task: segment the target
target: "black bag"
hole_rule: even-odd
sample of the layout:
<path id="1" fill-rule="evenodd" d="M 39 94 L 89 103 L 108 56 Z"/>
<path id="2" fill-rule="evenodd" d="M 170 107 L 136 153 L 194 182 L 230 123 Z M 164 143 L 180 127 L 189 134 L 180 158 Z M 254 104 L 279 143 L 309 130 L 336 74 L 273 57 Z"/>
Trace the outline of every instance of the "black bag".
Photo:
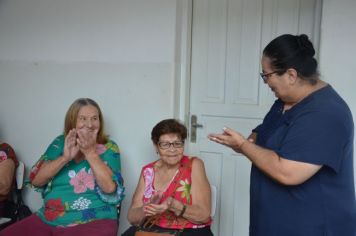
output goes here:
<path id="1" fill-rule="evenodd" d="M 12 201 L 8 200 L 5 204 L 4 211 L 4 216 L 8 218 L 11 218 L 11 223 L 14 223 L 23 219 L 31 215 L 32 213 L 29 207 L 24 204 L 22 198 L 21 189 L 17 189 L 16 191 L 15 189 L 15 197 L 14 201 Z"/>
<path id="2" fill-rule="evenodd" d="M 141 228 L 136 231 L 135 236 L 180 236 L 181 232 L 180 230 L 161 229 L 144 228 Z"/>
<path id="3" fill-rule="evenodd" d="M 144 232 L 149 234 L 146 235 L 150 235 L 150 233 L 157 233 L 157 235 L 160 234 L 167 235 L 178 236 L 181 234 L 182 230 L 167 229 L 156 226 L 152 226 L 151 228 L 145 228 L 141 226 L 132 226 L 121 235 L 123 236 L 133 236 L 142 234 Z M 156 234 L 152 234 L 154 235 Z"/>

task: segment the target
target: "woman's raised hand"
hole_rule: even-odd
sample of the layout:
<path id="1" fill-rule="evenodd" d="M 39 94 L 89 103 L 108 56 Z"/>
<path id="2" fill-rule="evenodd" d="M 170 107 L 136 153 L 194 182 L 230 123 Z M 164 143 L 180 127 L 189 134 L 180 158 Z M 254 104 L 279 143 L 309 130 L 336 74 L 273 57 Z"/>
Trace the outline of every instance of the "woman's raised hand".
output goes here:
<path id="1" fill-rule="evenodd" d="M 78 136 L 76 141 L 81 152 L 86 156 L 89 154 L 94 152 L 95 154 L 97 144 L 96 140 L 97 140 L 98 129 L 90 130 L 92 129 L 82 128 L 77 130 L 77 134 Z"/>
<path id="2" fill-rule="evenodd" d="M 75 129 L 71 129 L 65 138 L 63 156 L 69 161 L 76 157 L 77 153 L 78 155 L 79 148 L 76 141 L 77 137 L 77 133 Z"/>
<path id="3" fill-rule="evenodd" d="M 237 132 L 232 129 L 224 127 L 223 129 L 223 133 L 221 134 L 209 134 L 208 137 L 210 140 L 220 144 L 222 144 L 231 148 L 235 151 L 240 153 L 240 149 L 245 142 L 246 141 L 247 141 L 241 134 Z"/>

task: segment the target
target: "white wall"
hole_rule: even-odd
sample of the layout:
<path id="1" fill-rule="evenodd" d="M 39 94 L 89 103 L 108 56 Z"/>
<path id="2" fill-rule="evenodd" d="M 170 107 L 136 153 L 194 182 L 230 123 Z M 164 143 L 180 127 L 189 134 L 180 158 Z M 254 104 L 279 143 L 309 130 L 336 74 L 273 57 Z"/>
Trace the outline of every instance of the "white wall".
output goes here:
<path id="1" fill-rule="evenodd" d="M 332 0 L 324 0 L 323 5 L 322 21 L 321 26 L 320 49 L 320 68 L 323 79 L 330 83 L 347 102 L 353 114 L 354 122 L 356 125 L 356 78 L 356 61 L 355 57 L 356 53 L 356 29 L 355 24 L 356 20 L 356 16 L 355 12 L 356 8 L 356 0 L 340 0 L 336 1 Z M 355 154 L 354 157 L 354 173 L 356 173 L 356 167 Z M 356 148 L 356 140 L 354 140 L 354 145 Z"/>
<path id="2" fill-rule="evenodd" d="M 13 145 L 18 156 L 26 165 L 28 169 L 44 151 L 51 140 L 62 131 L 64 114 L 73 100 L 79 97 L 91 97 L 101 105 L 106 121 L 106 127 L 111 136 L 121 146 L 123 173 L 127 189 L 121 216 L 120 232 L 127 227 L 126 212 L 142 165 L 154 159 L 155 155 L 149 137 L 152 126 L 161 119 L 171 117 L 177 109 L 174 104 L 175 49 L 180 40 L 176 38 L 177 22 L 176 14 L 177 6 L 176 0 L 73 0 L 69 1 L 49 0 L 0 0 L 0 142 L 5 140 Z M 320 64 L 323 78 L 332 84 L 348 103 L 356 118 L 356 96 L 354 91 L 356 87 L 356 61 L 354 57 L 356 53 L 356 29 L 353 25 L 356 21 L 356 0 L 324 0 L 323 9 L 320 54 Z M 40 195 L 31 191 L 27 191 L 25 200 L 34 210 L 41 205 Z"/>
<path id="3" fill-rule="evenodd" d="M 6 141 L 14 147 L 19 159 L 25 162 L 28 170 L 45 150 L 53 138 L 62 132 L 65 112 L 71 103 L 78 97 L 91 97 L 100 104 L 105 117 L 106 130 L 121 148 L 123 172 L 126 188 L 126 197 L 123 203 L 120 232 L 128 226 L 126 218 L 127 210 L 142 166 L 156 158 L 150 139 L 150 132 L 154 124 L 164 118 L 173 116 L 174 73 L 176 12 L 176 1 L 172 0 L 73 0 L 69 1 L 49 0 L 0 0 L 0 141 Z M 26 190 L 25 202 L 34 210 L 40 207 L 42 202 L 39 194 L 31 190 Z"/>

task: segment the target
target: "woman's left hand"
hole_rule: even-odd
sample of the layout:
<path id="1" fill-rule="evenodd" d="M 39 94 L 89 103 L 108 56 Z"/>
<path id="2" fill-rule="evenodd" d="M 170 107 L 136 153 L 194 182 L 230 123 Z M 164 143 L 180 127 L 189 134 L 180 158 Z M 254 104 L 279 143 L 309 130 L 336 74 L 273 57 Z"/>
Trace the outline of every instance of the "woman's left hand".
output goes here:
<path id="1" fill-rule="evenodd" d="M 172 204 L 173 199 L 174 198 L 170 197 L 165 200 L 165 201 L 160 204 L 156 204 L 152 203 L 145 205 L 143 208 L 144 213 L 146 217 L 148 216 L 152 216 L 160 214 L 168 210 L 171 204 Z"/>
<path id="2" fill-rule="evenodd" d="M 239 152 L 241 151 L 241 146 L 245 143 L 243 142 L 247 141 L 241 134 L 229 128 L 225 128 L 224 126 L 223 133 L 221 134 L 209 134 L 208 137 L 210 140 L 224 145 L 229 147 L 233 149 L 234 151 Z"/>
<path id="3" fill-rule="evenodd" d="M 93 130 L 82 128 L 77 130 L 78 137 L 77 139 L 77 143 L 79 147 L 81 152 L 86 156 L 91 153 L 96 152 L 96 148 L 97 144 L 96 142 L 98 131 L 97 129 Z"/>

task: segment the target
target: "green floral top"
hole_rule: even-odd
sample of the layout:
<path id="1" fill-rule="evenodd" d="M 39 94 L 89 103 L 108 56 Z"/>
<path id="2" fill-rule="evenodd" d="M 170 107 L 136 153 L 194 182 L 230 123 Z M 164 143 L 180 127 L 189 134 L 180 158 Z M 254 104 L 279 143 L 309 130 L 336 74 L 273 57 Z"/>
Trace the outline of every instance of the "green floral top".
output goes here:
<path id="1" fill-rule="evenodd" d="M 67 227 L 85 223 L 99 219 L 117 219 L 117 210 L 116 206 L 121 202 L 124 196 L 124 190 L 122 178 L 120 172 L 121 169 L 119 149 L 115 142 L 110 141 L 104 145 L 98 144 L 96 150 L 102 159 L 112 170 L 114 174 L 113 179 L 117 185 L 116 193 L 108 194 L 104 193 L 97 184 L 94 177 L 89 164 L 85 159 L 77 163 L 73 160 L 68 163 L 58 172 L 56 176 L 43 187 L 34 189 L 42 193 L 44 201 L 44 205 L 35 213 L 46 223 L 53 226 Z M 29 185 L 44 162 L 50 160 L 55 160 L 63 154 L 64 144 L 64 135 L 60 135 L 53 141 L 45 152 L 31 170 L 28 182 Z"/>

